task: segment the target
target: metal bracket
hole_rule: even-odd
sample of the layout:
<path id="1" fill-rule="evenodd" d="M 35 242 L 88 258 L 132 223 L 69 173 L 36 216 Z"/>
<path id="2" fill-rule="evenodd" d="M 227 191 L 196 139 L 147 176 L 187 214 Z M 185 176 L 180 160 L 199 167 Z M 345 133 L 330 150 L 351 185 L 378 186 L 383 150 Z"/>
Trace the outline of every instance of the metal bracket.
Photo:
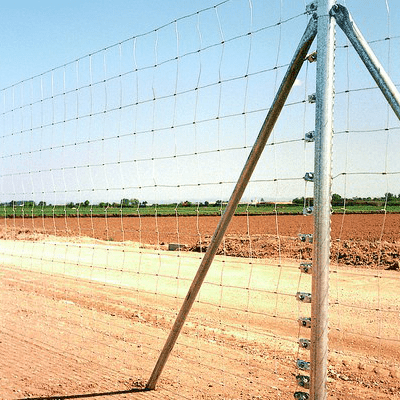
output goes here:
<path id="1" fill-rule="evenodd" d="M 301 263 L 299 268 L 301 271 L 302 272 L 307 274 L 311 274 L 312 267 L 312 263 Z"/>
<path id="2" fill-rule="evenodd" d="M 312 2 L 306 5 L 306 13 L 308 14 L 312 14 L 317 11 L 317 4 L 316 2 Z"/>
<path id="3" fill-rule="evenodd" d="M 315 93 L 313 94 L 308 96 L 308 102 L 311 104 L 316 103 L 316 95 Z"/>
<path id="4" fill-rule="evenodd" d="M 300 374 L 296 376 L 297 384 L 305 389 L 309 389 L 310 385 L 310 377 L 305 375 L 300 375 Z"/>
<path id="5" fill-rule="evenodd" d="M 305 392 L 295 392 L 294 394 L 294 398 L 298 400 L 309 400 L 309 394 Z"/>
<path id="6" fill-rule="evenodd" d="M 308 339 L 300 338 L 299 340 L 299 344 L 301 348 L 308 350 L 310 350 L 311 345 L 311 341 Z"/>
<path id="7" fill-rule="evenodd" d="M 297 292 L 296 295 L 296 299 L 304 303 L 311 303 L 311 294 L 309 293 L 301 292 Z"/>
<path id="8" fill-rule="evenodd" d="M 305 60 L 310 61 L 308 62 L 312 63 L 317 61 L 317 51 L 315 51 L 311 53 L 306 56 Z"/>
<path id="9" fill-rule="evenodd" d="M 315 131 L 310 131 L 306 133 L 305 134 L 305 141 L 311 143 L 309 142 L 314 142 L 315 138 Z"/>
<path id="10" fill-rule="evenodd" d="M 311 328 L 311 318 L 307 317 L 300 317 L 298 320 L 300 326 L 303 327 L 307 328 Z"/>
<path id="11" fill-rule="evenodd" d="M 310 370 L 310 362 L 308 362 L 298 359 L 296 365 L 297 363 L 297 368 L 301 370 Z"/>
<path id="12" fill-rule="evenodd" d="M 306 242 L 308 241 L 309 243 L 313 243 L 313 234 L 299 234 L 299 237 L 302 242 Z"/>
<path id="13" fill-rule="evenodd" d="M 303 210 L 303 215 L 308 216 L 312 215 L 313 213 L 313 207 L 311 206 L 307 207 L 304 207 Z"/>
<path id="14" fill-rule="evenodd" d="M 307 172 L 304 177 L 304 180 L 308 182 L 314 182 L 314 172 Z"/>

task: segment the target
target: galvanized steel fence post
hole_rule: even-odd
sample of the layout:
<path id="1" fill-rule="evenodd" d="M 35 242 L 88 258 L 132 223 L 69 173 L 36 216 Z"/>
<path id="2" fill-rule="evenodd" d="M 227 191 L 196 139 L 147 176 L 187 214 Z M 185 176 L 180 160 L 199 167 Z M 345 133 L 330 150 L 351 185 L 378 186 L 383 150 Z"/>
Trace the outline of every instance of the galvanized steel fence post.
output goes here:
<path id="1" fill-rule="evenodd" d="M 335 20 L 330 14 L 330 10 L 335 4 L 336 0 L 318 0 L 317 67 L 316 116 L 314 187 L 314 244 L 311 315 L 311 353 L 310 396 L 311 400 L 322 400 L 327 398 L 328 318 L 329 264 L 330 250 L 331 212 L 331 175 L 332 153 L 333 123 L 334 89 L 335 24 Z"/>

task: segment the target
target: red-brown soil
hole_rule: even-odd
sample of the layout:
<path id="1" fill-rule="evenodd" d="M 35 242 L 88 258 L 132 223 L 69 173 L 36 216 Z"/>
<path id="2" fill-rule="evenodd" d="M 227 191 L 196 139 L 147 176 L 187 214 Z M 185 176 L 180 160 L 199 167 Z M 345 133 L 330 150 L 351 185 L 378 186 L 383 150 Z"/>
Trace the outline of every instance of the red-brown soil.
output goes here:
<path id="1" fill-rule="evenodd" d="M 35 234 L 43 234 L 74 237 L 85 236 L 107 241 L 132 241 L 144 244 L 161 245 L 172 243 L 178 243 L 188 250 L 205 250 L 218 223 L 220 217 L 212 216 L 191 217 L 186 216 L 176 217 L 146 217 L 134 217 L 54 218 L 21 218 L 2 220 L 2 224 L 10 228 L 3 231 L 2 238 L 34 238 Z M 332 263 L 380 269 L 399 269 L 400 253 L 400 214 L 355 214 L 343 215 L 333 214 L 332 219 Z M 224 243 L 218 253 L 232 256 L 262 258 L 283 258 L 309 260 L 312 256 L 312 246 L 307 240 L 305 244 L 299 239 L 299 234 L 311 234 L 314 230 L 312 217 L 280 215 L 276 216 L 235 216 L 228 229 Z"/>

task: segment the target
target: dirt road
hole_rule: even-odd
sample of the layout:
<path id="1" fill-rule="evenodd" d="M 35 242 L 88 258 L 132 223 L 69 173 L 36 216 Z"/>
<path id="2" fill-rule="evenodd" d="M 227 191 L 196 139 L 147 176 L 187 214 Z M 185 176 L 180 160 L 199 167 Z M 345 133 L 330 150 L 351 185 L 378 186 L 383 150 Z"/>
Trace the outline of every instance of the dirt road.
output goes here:
<path id="1" fill-rule="evenodd" d="M 295 293 L 300 289 L 307 292 L 310 288 L 310 277 L 300 273 L 296 261 L 280 263 L 264 259 L 251 259 L 217 256 L 183 332 L 162 376 L 157 392 L 141 392 L 150 374 L 201 258 L 201 253 L 173 252 L 128 242 L 121 244 L 80 238 L 75 240 L 47 236 L 44 240 L 2 240 L 0 244 L 2 257 L 1 282 L 1 314 L 0 346 L 3 363 L 0 385 L 0 399 L 54 398 L 149 399 L 287 399 L 298 389 L 295 377 L 299 372 L 295 365 L 297 358 L 307 359 L 308 353 L 298 347 L 297 339 L 310 334 L 298 325 L 297 317 L 309 315 L 309 305 L 297 303 Z M 329 391 L 331 399 L 400 399 L 399 369 L 400 350 L 400 306 L 396 298 L 400 288 L 398 271 L 378 271 L 338 266 L 331 277 L 331 324 L 329 366 Z"/>

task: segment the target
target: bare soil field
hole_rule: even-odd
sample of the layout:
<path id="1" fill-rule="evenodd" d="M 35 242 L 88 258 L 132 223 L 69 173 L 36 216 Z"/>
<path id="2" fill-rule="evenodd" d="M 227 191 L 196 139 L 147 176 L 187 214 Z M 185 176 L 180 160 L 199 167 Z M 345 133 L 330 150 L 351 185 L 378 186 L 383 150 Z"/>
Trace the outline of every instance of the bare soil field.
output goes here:
<path id="1" fill-rule="evenodd" d="M 313 232 L 312 219 L 301 216 L 278 216 L 277 223 L 274 217 L 235 217 L 208 281 L 193 309 L 171 358 L 168 362 L 156 391 L 145 391 L 144 387 L 166 338 L 201 257 L 196 251 L 204 250 L 218 222 L 216 217 L 107 218 L 29 219 L 4 220 L 0 244 L 1 263 L 0 296 L 0 353 L 2 361 L 0 381 L 0 400 L 48 399 L 241 399 L 290 399 L 297 390 L 295 360 L 306 356 L 297 345 L 300 330 L 295 317 L 300 311 L 293 295 L 299 284 L 298 261 L 311 258 L 311 245 L 300 241 L 298 235 Z M 332 295 L 328 386 L 330 399 L 400 399 L 400 307 L 397 296 L 400 291 L 399 261 L 400 215 L 333 215 L 332 222 L 334 276 L 331 283 Z M 252 256 L 254 292 L 250 292 L 252 312 L 241 306 L 241 295 L 244 291 L 242 259 Z M 213 300 L 213 291 L 220 286 L 223 269 L 225 275 L 239 282 L 218 290 L 222 299 Z M 183 244 L 189 252 L 167 252 L 167 243 Z M 279 297 L 275 288 L 262 293 L 257 285 L 274 285 L 278 276 Z M 185 267 L 159 279 L 159 271 L 173 271 L 177 263 Z M 140 270 L 125 271 L 125 264 L 134 266 L 140 261 Z M 107 271 L 92 266 L 105 264 L 111 268 Z M 89 260 L 85 272 L 78 262 Z M 151 282 L 155 275 L 157 280 L 154 290 Z M 285 268 L 281 267 L 281 259 L 285 259 Z M 25 253 L 34 256 L 27 260 Z"/>
<path id="2" fill-rule="evenodd" d="M 29 218 L 3 219 L 0 226 L 0 238 L 34 238 L 36 234 L 73 237 L 85 236 L 108 241 L 129 241 L 160 246 L 170 243 L 180 244 L 185 249 L 192 251 L 204 251 L 219 221 L 219 217 L 209 216 L 192 217 L 183 216 L 179 217 L 130 217 L 120 218 L 116 217 L 100 218 Z M 332 219 L 332 262 L 337 264 L 379 269 L 399 269 L 400 255 L 400 214 L 355 214 L 343 215 L 333 214 Z M 309 217 L 281 215 L 280 216 L 235 216 L 230 224 L 224 244 L 220 248 L 219 254 L 239 257 L 301 259 L 309 261 L 312 257 L 312 244 L 300 242 L 299 234 L 313 234 L 313 219 Z"/>

